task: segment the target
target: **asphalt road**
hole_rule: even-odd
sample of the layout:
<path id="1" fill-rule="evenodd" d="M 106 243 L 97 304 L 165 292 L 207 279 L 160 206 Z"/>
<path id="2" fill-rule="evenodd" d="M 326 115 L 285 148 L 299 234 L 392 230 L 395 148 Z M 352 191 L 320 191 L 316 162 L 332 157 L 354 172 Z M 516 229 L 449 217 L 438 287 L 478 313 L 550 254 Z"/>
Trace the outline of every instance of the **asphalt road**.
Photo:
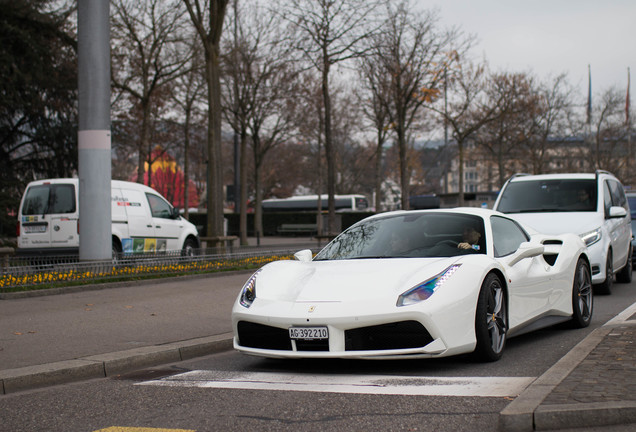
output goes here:
<path id="1" fill-rule="evenodd" d="M 199 431 L 236 430 L 301 430 L 306 431 L 379 430 L 495 431 L 497 427 L 498 414 L 515 396 L 482 396 L 478 388 L 464 396 L 389 394 L 342 393 L 323 388 L 330 379 L 337 382 L 353 377 L 360 380 L 381 376 L 407 389 L 404 379 L 434 378 L 440 381 L 460 378 L 463 383 L 486 377 L 487 382 L 498 378 L 507 382 L 513 378 L 536 377 L 542 374 L 596 327 L 600 326 L 636 301 L 636 282 L 628 285 L 616 285 L 611 296 L 596 297 L 594 317 L 591 328 L 575 330 L 554 327 L 509 340 L 504 357 L 496 363 L 476 363 L 468 356 L 429 360 L 383 361 L 288 361 L 263 359 L 242 355 L 232 351 L 115 377 L 22 392 L 0 396 L 0 431 L 82 431 L 115 430 L 126 432 L 141 427 Z M 315 388 L 300 391 L 289 386 L 280 389 L 244 387 L 219 388 L 204 379 L 187 385 L 148 385 L 149 380 L 175 380 L 185 372 L 205 376 L 244 377 L 246 382 L 265 375 L 270 377 L 263 386 L 271 384 L 272 378 L 289 375 L 311 377 Z M 175 331 L 182 329 L 204 333 L 205 323 L 225 317 L 191 316 L 183 309 L 181 318 L 173 316 Z M 151 294 L 165 300 L 166 310 L 177 301 L 172 290 L 155 287 Z M 133 309 L 142 308 L 129 297 L 111 301 L 122 307 L 133 305 Z M 138 340 L 152 339 L 152 326 L 140 328 Z M 218 278 L 219 289 L 236 290 L 223 278 Z M 104 307 L 104 320 L 120 318 Z M 153 311 L 143 311 L 146 318 L 139 322 L 151 321 Z M 125 291 L 115 289 L 107 295 L 122 296 Z M 51 339 L 51 351 L 61 340 Z M 608 430 L 621 431 L 631 429 L 619 426 Z M 187 308 L 187 304 L 178 303 L 178 309 Z M 214 301 L 226 301 L 217 296 Z"/>

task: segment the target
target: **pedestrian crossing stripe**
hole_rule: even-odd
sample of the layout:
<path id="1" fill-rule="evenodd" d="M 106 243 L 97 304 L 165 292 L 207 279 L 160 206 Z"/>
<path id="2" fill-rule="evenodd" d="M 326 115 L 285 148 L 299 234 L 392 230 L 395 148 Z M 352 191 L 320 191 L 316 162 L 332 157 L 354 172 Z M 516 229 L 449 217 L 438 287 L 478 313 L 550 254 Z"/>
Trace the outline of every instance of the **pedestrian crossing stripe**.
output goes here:
<path id="1" fill-rule="evenodd" d="M 93 431 L 96 432 L 196 432 L 195 430 L 185 429 L 173 429 L 159 428 L 137 427 L 122 427 L 115 426 Z"/>
<path id="2" fill-rule="evenodd" d="M 370 394 L 438 396 L 491 397 L 516 397 L 537 378 L 533 377 L 435 377 L 376 375 L 355 375 L 351 374 L 335 375 L 326 375 L 290 373 L 208 371 L 192 371 L 156 380 L 143 382 L 135 385 L 202 388 L 268 390 Z"/>

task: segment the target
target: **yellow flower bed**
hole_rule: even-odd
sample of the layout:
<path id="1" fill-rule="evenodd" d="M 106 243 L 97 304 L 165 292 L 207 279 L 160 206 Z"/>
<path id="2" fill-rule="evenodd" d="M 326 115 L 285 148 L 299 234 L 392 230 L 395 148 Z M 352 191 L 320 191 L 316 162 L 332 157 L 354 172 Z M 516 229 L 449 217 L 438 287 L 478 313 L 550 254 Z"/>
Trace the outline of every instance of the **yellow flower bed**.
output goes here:
<path id="1" fill-rule="evenodd" d="M 17 276 L 7 274 L 0 276 L 0 292 L 4 288 L 26 286 L 33 286 L 71 282 L 89 282 L 93 280 L 130 278 L 156 274 L 191 274 L 211 272 L 229 269 L 259 267 L 273 261 L 293 259 L 289 254 L 282 256 L 262 256 L 209 261 L 196 261 L 177 263 L 158 263 L 127 266 L 113 266 L 110 271 L 79 271 L 75 270 L 43 272 Z"/>

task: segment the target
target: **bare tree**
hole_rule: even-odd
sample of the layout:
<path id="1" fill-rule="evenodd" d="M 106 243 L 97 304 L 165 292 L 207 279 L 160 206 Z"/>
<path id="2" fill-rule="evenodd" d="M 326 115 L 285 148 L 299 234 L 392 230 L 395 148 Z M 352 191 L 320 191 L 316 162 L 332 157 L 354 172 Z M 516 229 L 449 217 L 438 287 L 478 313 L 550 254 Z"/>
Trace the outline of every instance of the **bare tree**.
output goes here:
<path id="1" fill-rule="evenodd" d="M 190 144 L 192 135 L 192 125 L 197 124 L 203 113 L 203 103 L 205 87 L 204 68 L 202 54 L 200 45 L 196 44 L 196 40 L 190 39 L 192 54 L 188 67 L 187 72 L 176 79 L 171 89 L 172 93 L 172 98 L 176 106 L 180 108 L 182 116 L 183 133 L 184 177 L 184 217 L 188 219 L 190 200 L 189 188 L 190 180 L 190 154 L 191 148 Z"/>
<path id="2" fill-rule="evenodd" d="M 366 56 L 361 59 L 359 71 L 362 82 L 362 94 L 360 95 L 362 111 L 375 132 L 375 166 L 374 179 L 375 201 L 374 205 L 377 212 L 382 212 L 382 207 L 383 157 L 384 147 L 389 137 L 391 126 L 389 111 L 390 90 L 391 79 L 375 60 L 374 56 Z"/>
<path id="3" fill-rule="evenodd" d="M 295 88 L 296 74 L 289 44 L 283 43 L 287 38 L 284 23 L 277 14 L 269 14 L 256 2 L 250 2 L 242 8 L 234 7 L 233 33 L 224 57 L 225 73 L 224 111 L 227 120 L 239 137 L 241 160 L 241 208 L 240 227 L 242 243 L 247 243 L 246 205 L 247 201 L 248 169 L 248 141 L 251 142 L 254 168 L 255 206 L 255 232 L 263 233 L 261 206 L 262 197 L 261 178 L 265 155 L 287 135 L 291 128 L 288 101 L 296 92 Z"/>
<path id="4" fill-rule="evenodd" d="M 223 187 L 221 141 L 221 92 L 219 59 L 220 55 L 220 43 L 228 0 L 208 0 L 207 4 L 204 0 L 182 0 L 185 4 L 192 22 L 203 46 L 205 62 L 205 75 L 208 88 L 208 130 L 207 139 L 208 149 L 207 216 L 207 236 L 221 236 L 223 232 Z"/>
<path id="5" fill-rule="evenodd" d="M 440 106 L 431 106 L 431 109 L 438 113 L 450 128 L 452 136 L 458 147 L 458 166 L 459 206 L 464 205 L 464 173 L 465 145 L 475 132 L 496 118 L 503 103 L 503 96 L 494 100 L 487 98 L 486 91 L 488 80 L 485 65 L 476 65 L 467 61 L 459 67 L 452 70 L 449 83 L 450 93 L 448 100 L 448 107 Z"/>
<path id="6" fill-rule="evenodd" d="M 627 138 L 625 124 L 625 95 L 615 87 L 611 87 L 601 94 L 601 101 L 594 108 L 594 115 L 593 146 L 592 160 L 594 164 L 593 169 L 604 169 L 609 170 L 620 176 L 627 165 L 627 152 L 624 144 L 627 142 Z"/>
<path id="7" fill-rule="evenodd" d="M 509 73 L 504 72 L 492 74 L 488 78 L 488 84 L 485 91 L 488 109 L 482 110 L 482 114 L 494 109 L 492 118 L 481 124 L 480 128 L 474 132 L 474 140 L 485 154 L 487 159 L 493 161 L 497 169 L 497 186 L 501 187 L 510 174 L 509 170 L 515 168 L 509 161 L 522 159 L 523 149 L 535 150 L 537 158 L 543 157 L 543 149 L 532 149 L 532 144 L 538 141 L 536 136 L 538 123 L 539 98 L 532 77 L 522 73 Z M 524 161 L 523 166 L 529 165 Z"/>
<path id="8" fill-rule="evenodd" d="M 523 158 L 532 161 L 532 173 L 537 174 L 545 173 L 548 168 L 549 152 L 552 148 L 551 139 L 555 136 L 566 136 L 568 132 L 568 119 L 571 115 L 573 96 L 573 89 L 567 84 L 566 75 L 562 74 L 551 80 L 538 84 L 535 90 L 536 94 L 527 106 L 529 108 L 534 108 L 528 115 L 534 113 L 533 120 L 532 136 L 526 143 L 525 153 L 528 157 Z"/>
<path id="9" fill-rule="evenodd" d="M 379 2 L 364 0 L 343 0 L 336 2 L 332 0 L 293 0 L 280 3 L 286 19 L 295 26 L 299 34 L 298 47 L 305 57 L 321 74 L 324 111 L 324 140 L 327 165 L 328 219 L 328 233 L 334 233 L 336 220 L 335 209 L 336 165 L 332 132 L 332 112 L 329 77 L 333 66 L 359 56 L 363 54 L 361 42 L 374 30 L 369 24 L 373 14 L 377 8 Z"/>
<path id="10" fill-rule="evenodd" d="M 408 209 L 409 201 L 409 173 L 407 160 L 409 141 L 409 132 L 422 114 L 422 108 L 436 100 L 441 93 L 439 88 L 443 81 L 444 65 L 454 58 L 447 55 L 458 36 L 456 31 L 439 32 L 436 27 L 438 19 L 436 12 L 417 13 L 408 0 L 404 0 L 394 6 L 387 2 L 388 15 L 383 27 L 383 31 L 373 38 L 371 45 L 371 59 L 367 63 L 375 64 L 378 90 L 374 95 L 385 100 L 376 102 L 385 109 L 396 138 L 399 155 L 401 194 L 401 204 L 403 209 Z M 380 82 L 385 78 L 391 81 Z"/>
<path id="11" fill-rule="evenodd" d="M 137 170 L 137 182 L 143 183 L 146 162 L 151 164 L 150 157 L 152 144 L 150 138 L 153 113 L 162 104 L 166 86 L 186 71 L 189 54 L 182 38 L 184 11 L 178 0 L 165 1 L 153 0 L 138 2 L 127 0 L 116 0 L 113 4 L 112 29 L 112 78 L 113 86 L 122 92 L 138 110 L 141 120 L 141 125 L 137 142 L 138 157 Z"/>

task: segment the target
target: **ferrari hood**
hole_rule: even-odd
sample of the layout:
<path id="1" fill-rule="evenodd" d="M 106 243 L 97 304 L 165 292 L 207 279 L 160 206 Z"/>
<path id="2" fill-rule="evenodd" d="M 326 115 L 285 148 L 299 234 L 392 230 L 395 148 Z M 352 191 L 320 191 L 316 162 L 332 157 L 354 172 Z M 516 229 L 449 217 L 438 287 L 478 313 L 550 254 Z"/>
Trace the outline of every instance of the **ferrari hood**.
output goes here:
<path id="1" fill-rule="evenodd" d="M 369 299 L 394 298 L 406 290 L 436 275 L 459 259 L 455 258 L 369 259 L 303 262 L 297 261 L 279 261 L 266 265 L 258 275 L 256 281 L 256 297 L 263 299 L 293 302 L 344 302 L 362 298 Z"/>
<path id="2" fill-rule="evenodd" d="M 554 234 L 573 233 L 579 235 L 586 233 L 595 229 L 602 225 L 603 221 L 599 219 L 599 215 L 595 212 L 551 212 L 549 213 L 528 213 L 506 214 L 511 217 L 543 234 Z"/>

